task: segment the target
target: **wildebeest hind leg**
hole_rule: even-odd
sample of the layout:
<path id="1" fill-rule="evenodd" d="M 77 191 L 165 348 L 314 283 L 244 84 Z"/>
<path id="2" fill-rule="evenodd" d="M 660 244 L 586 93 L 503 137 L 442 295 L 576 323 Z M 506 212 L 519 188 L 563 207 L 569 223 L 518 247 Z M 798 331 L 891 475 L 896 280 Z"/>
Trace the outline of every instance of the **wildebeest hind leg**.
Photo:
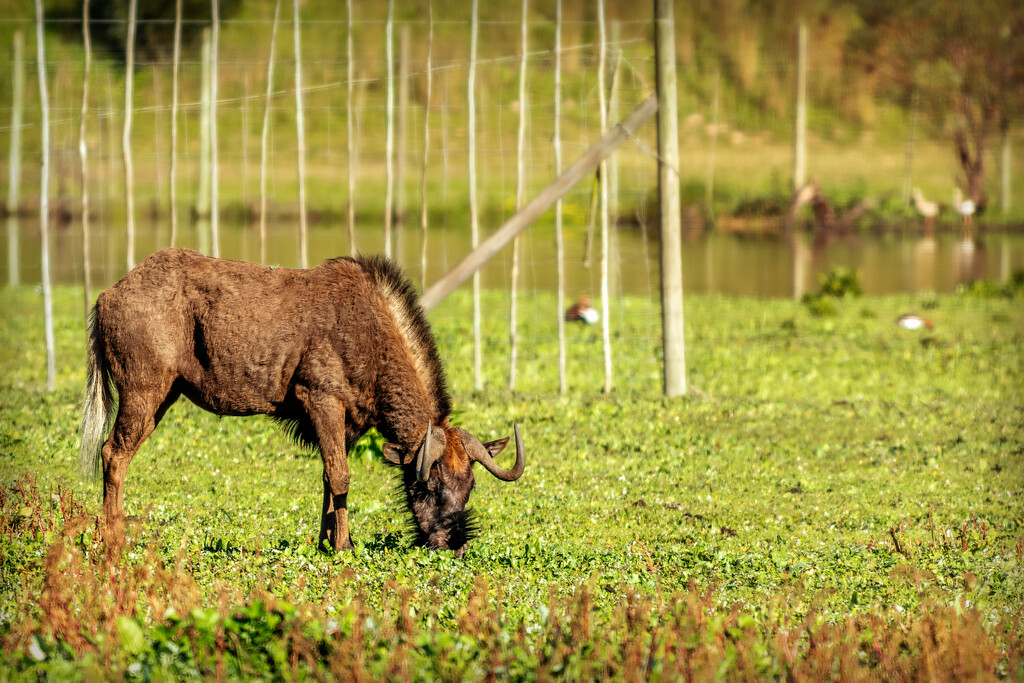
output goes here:
<path id="1" fill-rule="evenodd" d="M 144 390 L 122 391 L 120 395 L 118 413 L 112 430 L 101 450 L 104 487 L 103 495 L 104 537 L 111 552 L 118 552 L 124 546 L 124 512 L 123 508 L 124 488 L 128 467 L 138 449 L 155 428 L 166 411 L 178 396 L 176 391 L 149 388 Z"/>
<path id="2" fill-rule="evenodd" d="M 350 480 L 345 443 L 345 407 L 337 396 L 311 390 L 296 391 L 314 426 L 323 461 L 323 498 L 321 526 L 318 542 L 319 549 L 329 548 L 334 551 L 352 549 L 347 510 L 347 496 Z"/>

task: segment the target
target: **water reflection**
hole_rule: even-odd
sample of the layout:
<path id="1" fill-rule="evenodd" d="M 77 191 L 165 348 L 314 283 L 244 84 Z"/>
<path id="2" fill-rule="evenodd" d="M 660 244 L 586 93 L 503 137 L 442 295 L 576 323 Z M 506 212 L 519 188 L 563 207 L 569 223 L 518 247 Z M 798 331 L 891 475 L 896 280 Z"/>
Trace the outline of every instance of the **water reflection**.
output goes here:
<path id="1" fill-rule="evenodd" d="M 1024 266 L 1024 235 L 1010 234 L 988 237 L 994 248 L 986 249 L 985 238 L 965 239 L 956 234 L 906 235 L 900 233 L 821 235 L 800 233 L 790 236 L 744 236 L 717 232 L 709 234 L 686 234 L 683 246 L 684 289 L 689 293 L 707 292 L 738 296 L 798 298 L 817 287 L 821 275 L 838 266 L 858 270 L 866 294 L 927 291 L 952 292 L 958 284 L 980 279 L 1003 279 Z M 619 225 L 610 232 L 610 293 L 658 297 L 658 237 L 632 225 Z M 4 222 L 6 258 L 0 258 L 0 281 L 12 285 L 40 282 L 38 220 L 9 218 Z M 553 227 L 540 223 L 523 234 L 521 245 L 521 284 L 523 291 L 553 291 L 557 285 Z M 107 287 L 124 275 L 126 254 L 122 226 L 94 221 L 91 275 L 96 287 Z M 428 243 L 426 282 L 435 282 L 469 251 L 469 231 L 462 225 L 431 228 Z M 584 266 L 585 226 L 565 228 L 566 292 L 571 299 L 581 292 L 600 293 L 599 265 Z M 82 280 L 80 224 L 61 225 L 52 233 L 52 276 L 55 283 L 80 284 Z M 258 262 L 260 245 L 258 224 L 221 222 L 220 253 L 225 257 Z M 267 225 L 266 261 L 273 266 L 298 267 L 298 226 L 286 221 Z M 350 253 L 345 223 L 324 223 L 310 228 L 308 244 L 311 264 Z M 407 226 L 394 230 L 392 252 L 416 283 L 421 279 L 419 226 Z M 140 259 L 166 245 L 170 230 L 163 222 L 143 219 L 137 226 L 136 257 Z M 506 289 L 510 280 L 510 248 L 506 248 L 482 270 L 484 288 Z M 210 253 L 210 222 L 203 220 L 179 227 L 178 245 Z M 362 254 L 383 252 L 383 231 L 375 226 L 357 226 L 356 240 Z"/>

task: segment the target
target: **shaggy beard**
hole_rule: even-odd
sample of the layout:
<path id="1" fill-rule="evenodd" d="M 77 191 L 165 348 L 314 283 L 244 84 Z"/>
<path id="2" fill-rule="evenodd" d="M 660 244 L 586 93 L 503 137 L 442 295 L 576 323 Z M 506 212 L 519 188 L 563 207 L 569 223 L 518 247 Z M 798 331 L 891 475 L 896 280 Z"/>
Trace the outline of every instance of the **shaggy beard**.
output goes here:
<path id="1" fill-rule="evenodd" d="M 475 512 L 471 507 L 461 511 L 455 511 L 441 516 L 434 528 L 434 534 L 439 534 L 447 537 L 448 548 L 454 550 L 460 548 L 479 535 L 479 521 Z M 406 526 L 406 534 L 410 540 L 410 544 L 415 547 L 423 547 L 433 550 L 444 549 L 431 544 L 430 535 L 420 529 L 413 511 L 414 495 L 411 490 L 414 475 L 406 476 L 399 466 L 391 465 L 401 472 L 396 482 L 396 494 L 405 499 L 407 511 Z"/>
<path id="2" fill-rule="evenodd" d="M 444 514 L 438 521 L 431 535 L 426 534 L 416 525 L 415 519 L 410 519 L 414 538 L 412 545 L 419 547 L 425 547 L 432 550 L 445 549 L 457 550 L 461 548 L 478 535 L 479 526 L 475 511 L 470 509 Z M 433 545 L 430 535 L 446 538 L 447 542 L 446 546 Z"/>

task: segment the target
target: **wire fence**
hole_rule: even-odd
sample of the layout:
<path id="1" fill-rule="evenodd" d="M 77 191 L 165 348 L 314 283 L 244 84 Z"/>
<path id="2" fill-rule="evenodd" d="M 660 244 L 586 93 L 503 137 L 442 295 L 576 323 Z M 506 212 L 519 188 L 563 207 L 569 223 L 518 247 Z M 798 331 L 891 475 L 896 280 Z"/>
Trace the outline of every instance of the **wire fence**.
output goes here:
<path id="1" fill-rule="evenodd" d="M 306 7 L 296 27 L 284 2 L 272 55 L 274 4 L 250 2 L 240 13 L 220 20 L 216 54 L 217 102 L 208 110 L 202 33 L 194 30 L 177 64 L 165 41 L 136 50 L 130 140 L 136 217 L 135 261 L 170 243 L 171 123 L 177 121 L 175 168 L 177 244 L 228 257 L 294 267 L 349 253 L 390 252 L 416 282 L 431 284 L 469 251 L 470 185 L 476 183 L 481 231 L 486 236 L 517 209 L 517 193 L 529 198 L 556 178 L 554 77 L 556 24 L 550 3 L 528 8 L 525 21 L 508 8 L 484 8 L 474 69 L 477 178 L 468 177 L 469 8 L 449 3 L 388 21 L 385 3 L 347 8 L 344 2 Z M 685 25 L 677 27 L 679 63 L 684 231 L 703 228 L 724 202 L 733 206 L 791 192 L 795 40 L 768 46 L 740 37 L 725 52 L 693 47 Z M 616 152 L 606 178 L 580 183 L 564 199 L 566 305 L 585 294 L 599 304 L 600 185 L 610 191 L 609 278 L 613 345 L 659 348 L 657 235 L 651 233 L 656 203 L 655 129 L 649 125 Z M 850 194 L 905 193 L 909 180 L 935 195 L 951 185 L 944 141 L 926 136 L 907 112 L 867 96 L 843 59 L 841 44 L 812 30 L 810 37 L 808 175 Z M 575 9 L 561 24 L 561 139 L 563 162 L 568 164 L 601 137 L 602 95 L 610 123 L 623 118 L 654 89 L 654 52 L 649 7 L 612 6 L 602 51 L 594 8 Z M 81 168 L 78 151 L 84 62 L 81 19 L 49 18 L 46 65 L 50 85 L 51 213 L 56 223 L 52 276 L 56 282 L 81 283 Z M 121 55 L 96 46 L 91 68 L 85 124 L 93 234 L 92 281 L 104 286 L 119 279 L 126 269 L 125 175 L 122 158 L 126 76 Z M 554 299 L 557 277 L 553 212 L 549 212 L 521 239 L 519 257 L 520 316 L 548 315 L 542 334 L 527 325 L 519 338 L 520 388 L 540 387 L 556 317 Z M 21 106 L 19 211 L 32 216 L 39 184 L 40 108 L 30 77 Z M 481 276 L 496 327 L 492 363 L 504 363 L 513 257 L 509 247 L 484 269 Z M 7 283 L 39 281 L 38 238 L 34 220 L 24 216 L 7 224 Z M 0 52 L 0 140 L 13 141 L 15 59 Z M 34 74 L 34 29 L 29 13 L 0 18 L 0 41 L 10 46 L 17 32 L 25 43 L 22 69 Z M 216 122 L 216 207 L 209 207 L 210 154 L 203 110 Z M 141 18 L 137 26 L 141 36 L 166 31 L 174 20 Z M 627 309 L 646 306 L 650 323 L 625 329 Z M 647 371 L 617 374 L 617 385 L 652 385 Z M 95 20 L 88 27 L 94 35 L 125 26 L 120 20 Z M 302 114 L 296 109 L 296 59 L 301 59 Z M 264 200 L 268 210 L 265 243 L 257 229 Z M 186 16 L 183 26 L 201 30 L 210 19 Z M 180 104 L 174 113 L 171 90 L 177 70 Z M 262 155 L 266 155 L 266 197 L 261 194 Z M 437 315 L 463 315 L 467 312 L 454 304 Z M 420 217 L 424 207 L 428 225 L 425 252 Z M 299 121 L 304 123 L 305 148 L 299 156 Z M 9 184 L 11 166 L 0 169 L 0 183 Z M 300 238 L 303 215 L 309 220 L 308 238 Z M 389 34 L 394 56 L 391 66 L 385 57 Z M 385 225 L 393 219 L 395 229 L 386 241 Z M 589 353 L 594 340 L 579 334 Z M 210 216 L 220 220 L 214 236 Z"/>

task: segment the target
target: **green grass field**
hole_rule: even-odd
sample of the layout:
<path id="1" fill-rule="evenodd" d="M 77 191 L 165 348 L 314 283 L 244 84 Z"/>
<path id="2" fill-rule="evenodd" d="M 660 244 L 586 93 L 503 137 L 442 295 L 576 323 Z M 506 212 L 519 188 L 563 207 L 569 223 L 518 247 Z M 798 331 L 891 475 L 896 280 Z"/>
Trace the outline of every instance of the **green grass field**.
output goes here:
<path id="1" fill-rule="evenodd" d="M 479 472 L 471 501 L 482 529 L 463 559 L 408 547 L 405 516 L 392 473 L 365 451 L 352 455 L 351 519 L 355 552 L 331 556 L 316 553 L 321 469 L 318 458 L 299 450 L 267 419 L 215 418 L 183 401 L 174 407 L 131 464 L 126 492 L 127 513 L 137 516 L 125 557 L 109 560 L 95 536 L 100 486 L 77 475 L 77 425 L 85 375 L 80 290 L 59 287 L 55 293 L 57 390 L 46 393 L 41 295 L 29 288 L 0 290 L 0 461 L 0 678 L 312 678 L 450 680 L 563 678 L 698 679 L 1020 678 L 1024 673 L 1021 631 L 1024 467 L 1024 309 L 1020 299 L 980 288 L 957 295 L 842 299 L 834 316 L 815 317 L 799 302 L 696 297 L 686 299 L 688 379 L 706 397 L 660 398 L 658 304 L 640 297 L 613 302 L 612 331 L 616 390 L 603 396 L 600 331 L 568 329 L 570 393 L 558 397 L 552 296 L 529 294 L 521 304 L 518 393 L 507 392 L 506 294 L 485 294 L 485 393 L 472 392 L 470 298 L 461 290 L 430 314 L 456 400 L 456 421 L 485 438 L 507 434 L 519 422 L 527 448 L 527 474 L 510 485 Z M 907 311 L 922 312 L 936 323 L 925 335 L 898 329 L 892 321 Z"/>

